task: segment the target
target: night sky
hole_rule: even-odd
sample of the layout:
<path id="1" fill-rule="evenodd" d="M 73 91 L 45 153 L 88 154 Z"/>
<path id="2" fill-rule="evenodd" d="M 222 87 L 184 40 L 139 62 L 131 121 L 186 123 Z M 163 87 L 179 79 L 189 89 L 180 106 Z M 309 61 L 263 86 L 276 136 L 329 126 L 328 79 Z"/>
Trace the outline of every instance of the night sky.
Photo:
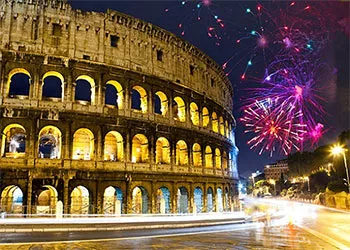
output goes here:
<path id="1" fill-rule="evenodd" d="M 239 175 L 247 176 L 257 169 L 263 170 L 264 165 L 286 157 L 276 154 L 271 157 L 267 154 L 260 155 L 256 152 L 250 150 L 246 143 L 251 138 L 243 133 L 244 127 L 238 120 L 242 113 L 241 106 L 241 98 L 245 95 L 244 84 L 241 80 L 241 76 L 246 66 L 244 62 L 251 49 L 249 46 L 237 48 L 236 40 L 241 37 L 245 27 L 256 25 L 256 18 L 246 18 L 246 8 L 256 9 L 257 2 L 253 1 L 240 2 L 236 1 L 214 1 L 211 10 L 222 18 L 226 28 L 219 30 L 220 40 L 208 37 L 207 31 L 213 22 L 213 17 L 207 9 L 203 9 L 200 14 L 201 20 L 197 21 L 197 15 L 196 5 L 192 4 L 193 8 L 184 8 L 179 1 L 84 1 L 74 0 L 70 2 L 73 8 L 91 11 L 104 12 L 108 9 L 116 10 L 150 22 L 169 31 L 190 42 L 214 59 L 218 64 L 223 65 L 231 55 L 236 55 L 231 72 L 229 76 L 234 88 L 234 114 L 237 121 L 236 136 L 236 143 L 240 151 L 238 161 Z M 318 145 L 332 143 L 341 132 L 350 128 L 349 113 L 349 67 L 349 19 L 345 19 L 347 23 L 347 32 L 343 30 L 336 31 L 330 38 L 325 52 L 322 56 L 327 63 L 333 66 L 336 77 L 333 83 L 326 83 L 323 106 L 327 112 L 323 122 L 327 130 Z M 330 11 L 336 11 L 336 17 L 340 20 L 345 17 L 349 18 L 349 3 L 341 3 L 342 5 L 333 8 L 332 4 L 339 4 L 339 2 L 330 2 Z M 271 8 L 278 8 L 286 2 L 261 2 Z M 261 61 L 257 61 L 258 65 L 251 74 L 260 74 L 259 64 L 264 65 Z M 182 22 L 186 32 L 181 36 L 182 29 L 177 26 Z M 165 9 L 170 9 L 166 13 Z M 220 45 L 216 46 L 218 41 Z"/>

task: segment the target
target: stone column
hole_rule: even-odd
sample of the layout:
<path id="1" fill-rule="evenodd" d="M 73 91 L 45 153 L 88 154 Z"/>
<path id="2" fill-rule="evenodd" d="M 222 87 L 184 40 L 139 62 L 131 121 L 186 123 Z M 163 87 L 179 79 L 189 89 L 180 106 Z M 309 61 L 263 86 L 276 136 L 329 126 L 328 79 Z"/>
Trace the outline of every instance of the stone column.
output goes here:
<path id="1" fill-rule="evenodd" d="M 102 73 L 100 74 L 99 74 L 97 82 L 97 94 L 95 98 L 96 99 L 95 101 L 95 105 L 98 105 L 98 107 L 101 107 L 105 104 L 103 103 L 102 102 L 102 97 L 103 99 L 102 95 L 103 81 L 103 73 Z"/>
<path id="2" fill-rule="evenodd" d="M 131 138 L 130 129 L 129 129 L 126 135 L 126 138 L 125 142 L 126 140 L 125 152 L 124 156 L 125 162 L 131 162 L 131 144 L 132 140 Z"/>
<path id="3" fill-rule="evenodd" d="M 193 207 L 194 209 L 194 192 L 193 183 L 190 183 L 189 190 L 188 201 L 189 199 L 189 206 L 188 213 L 192 213 L 194 212 Z"/>
<path id="4" fill-rule="evenodd" d="M 28 173 L 27 186 L 27 214 L 32 214 L 32 183 L 33 179 L 31 175 L 31 174 L 30 170 Z"/>
<path id="5" fill-rule="evenodd" d="M 151 202 L 150 206 L 151 208 L 150 212 L 153 214 L 157 213 L 156 203 L 157 195 L 155 188 L 156 183 L 154 182 L 156 181 L 152 181 L 151 184 Z"/>
<path id="6" fill-rule="evenodd" d="M 207 203 L 208 205 L 207 196 L 207 183 L 204 183 L 203 198 L 203 207 L 202 212 L 209 212 L 207 209 Z"/>
<path id="7" fill-rule="evenodd" d="M 64 210 L 64 214 L 68 214 L 69 212 L 69 178 L 65 178 L 63 179 L 64 183 L 63 198 Z"/>
<path id="8" fill-rule="evenodd" d="M 98 126 L 96 146 L 95 145 L 96 149 L 96 153 L 95 158 L 96 161 L 100 161 L 103 160 L 103 149 L 104 139 L 102 135 L 102 130 L 101 126 Z"/>
<path id="9" fill-rule="evenodd" d="M 42 96 L 40 90 L 42 90 L 41 84 L 42 86 L 42 81 L 40 78 L 40 76 L 39 69 L 35 69 L 33 76 L 33 77 L 31 80 L 29 92 L 29 98 L 35 100 L 39 100 L 39 95 L 40 97 Z"/>
<path id="10" fill-rule="evenodd" d="M 173 182 L 172 187 L 173 191 L 171 193 L 171 197 L 172 209 L 172 213 L 175 214 L 177 213 L 177 193 L 176 182 Z"/>

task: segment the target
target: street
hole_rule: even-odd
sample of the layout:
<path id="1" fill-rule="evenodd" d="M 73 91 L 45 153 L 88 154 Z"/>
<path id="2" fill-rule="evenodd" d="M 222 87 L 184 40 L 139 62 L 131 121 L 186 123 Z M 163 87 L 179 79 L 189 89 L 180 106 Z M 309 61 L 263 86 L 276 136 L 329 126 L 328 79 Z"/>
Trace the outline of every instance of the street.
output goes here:
<path id="1" fill-rule="evenodd" d="M 349 234 L 349 213 L 322 208 L 313 205 L 271 200 L 257 200 L 259 204 L 268 204 L 269 208 L 278 208 L 275 216 L 268 225 L 261 222 L 245 223 L 223 225 L 186 228 L 162 229 L 141 229 L 117 231 L 96 231 L 58 232 L 6 233 L 0 233 L 0 249 L 328 249 L 350 249 Z"/>

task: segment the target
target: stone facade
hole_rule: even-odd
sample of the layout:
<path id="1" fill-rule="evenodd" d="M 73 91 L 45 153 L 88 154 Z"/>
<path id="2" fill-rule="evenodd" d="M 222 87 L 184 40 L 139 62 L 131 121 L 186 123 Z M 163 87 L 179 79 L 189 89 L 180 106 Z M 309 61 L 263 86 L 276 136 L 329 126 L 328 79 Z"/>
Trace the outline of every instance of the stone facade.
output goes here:
<path id="1" fill-rule="evenodd" d="M 231 210 L 238 194 L 236 185 L 238 178 L 236 160 L 238 151 L 234 141 L 235 120 L 232 114 L 232 87 L 224 73 L 215 62 L 192 45 L 170 33 L 153 25 L 118 12 L 109 10 L 105 13 L 86 12 L 72 9 L 70 5 L 61 1 L 11 0 L 0 2 L 0 84 L 1 141 L 0 178 L 1 209 L 10 213 L 55 213 L 56 202 L 63 201 L 64 213 L 160 213 L 226 211 Z"/>

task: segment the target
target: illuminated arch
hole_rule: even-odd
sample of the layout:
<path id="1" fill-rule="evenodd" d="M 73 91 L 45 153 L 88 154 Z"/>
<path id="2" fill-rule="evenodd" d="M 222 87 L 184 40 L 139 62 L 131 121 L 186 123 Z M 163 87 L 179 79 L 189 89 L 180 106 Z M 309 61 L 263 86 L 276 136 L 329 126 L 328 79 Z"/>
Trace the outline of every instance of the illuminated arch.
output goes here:
<path id="1" fill-rule="evenodd" d="M 169 190 L 167 187 L 162 187 L 158 189 L 156 195 L 156 209 L 157 213 L 164 214 L 170 213 L 171 211 L 170 207 L 171 203 L 171 198 Z"/>
<path id="2" fill-rule="evenodd" d="M 213 210 L 213 190 L 210 186 L 207 190 L 207 212 L 212 212 Z"/>
<path id="3" fill-rule="evenodd" d="M 162 137 L 161 137 L 157 139 L 156 144 L 156 164 L 170 164 L 170 146 L 169 142 L 166 138 Z"/>
<path id="4" fill-rule="evenodd" d="M 122 213 L 123 203 L 123 194 L 120 188 L 118 187 L 114 187 L 110 186 L 105 189 L 103 199 L 103 210 L 104 214 L 120 214 Z"/>
<path id="5" fill-rule="evenodd" d="M 90 102 L 93 106 L 95 103 L 95 87 L 96 87 L 94 79 L 92 77 L 85 75 L 81 75 L 76 79 L 75 94 L 75 100 L 77 101 L 81 101 Z M 86 92 L 87 95 L 83 95 L 86 94 L 82 92 Z M 87 82 L 89 85 L 89 86 L 86 84 Z"/>
<path id="6" fill-rule="evenodd" d="M 187 165 L 188 163 L 188 151 L 186 142 L 182 140 L 179 140 L 176 145 L 176 165 Z"/>
<path id="7" fill-rule="evenodd" d="M 148 212 L 148 194 L 147 190 L 143 187 L 142 186 L 138 186 L 134 188 L 132 192 L 132 212 L 135 214 L 147 214 Z"/>
<path id="8" fill-rule="evenodd" d="M 111 131 L 106 134 L 104 141 L 104 160 L 107 161 L 123 161 L 124 159 L 124 144 L 122 135 L 119 132 L 115 131 Z"/>
<path id="9" fill-rule="evenodd" d="M 35 200 L 36 208 L 36 213 L 39 214 L 53 214 L 56 208 L 56 206 L 58 199 L 58 194 L 56 188 L 50 185 L 43 185 L 37 192 L 35 198 L 36 196 L 36 202 Z"/>
<path id="10" fill-rule="evenodd" d="M 215 150 L 215 166 L 217 169 L 221 169 L 221 153 L 219 149 L 217 147 Z"/>
<path id="11" fill-rule="evenodd" d="M 190 106 L 190 110 L 191 120 L 193 125 L 198 126 L 199 124 L 199 113 L 198 109 L 199 111 L 197 104 L 193 102 L 191 102 Z"/>
<path id="12" fill-rule="evenodd" d="M 204 127 L 208 127 L 209 125 L 210 117 L 208 109 L 205 106 L 202 110 L 202 126 Z"/>
<path id="13" fill-rule="evenodd" d="M 225 134 L 224 120 L 222 116 L 220 116 L 219 120 L 219 124 L 220 134 L 224 136 Z"/>
<path id="14" fill-rule="evenodd" d="M 21 68 L 16 68 L 12 70 L 11 70 L 8 75 L 8 79 L 6 87 L 6 96 L 14 97 L 15 96 L 29 96 L 29 93 L 31 81 L 31 76 L 29 72 L 25 69 Z M 20 79 L 13 79 L 13 77 L 17 77 Z"/>
<path id="15" fill-rule="evenodd" d="M 23 193 L 21 189 L 17 186 L 13 185 L 12 185 L 5 187 L 5 188 L 1 193 L 0 206 L 4 212 L 12 214 L 22 214 L 23 197 Z"/>
<path id="16" fill-rule="evenodd" d="M 228 167 L 228 160 L 226 151 L 223 151 L 222 158 L 222 166 L 225 171 L 227 171 Z"/>
<path id="17" fill-rule="evenodd" d="M 117 109 L 123 109 L 124 97 L 124 91 L 122 86 L 119 82 L 114 80 L 111 80 L 106 83 L 105 103 L 106 104 L 116 106 L 119 108 Z M 108 90 L 109 90 L 109 86 L 113 88 L 114 88 L 115 92 L 110 93 Z M 110 101 L 109 103 L 109 99 L 111 99 Z"/>
<path id="18" fill-rule="evenodd" d="M 217 188 L 216 201 L 216 212 L 223 212 L 223 193 L 221 188 Z"/>
<path id="19" fill-rule="evenodd" d="M 196 187 L 194 190 L 194 196 L 195 212 L 197 213 L 201 213 L 203 210 L 203 193 L 201 188 L 200 187 Z"/>
<path id="20" fill-rule="evenodd" d="M 137 134 L 133 137 L 132 142 L 132 162 L 135 163 L 143 163 L 148 162 L 149 158 L 148 147 L 148 140 L 146 136 L 142 134 Z"/>
<path id="21" fill-rule="evenodd" d="M 45 73 L 42 79 L 42 97 L 45 98 L 60 98 L 63 102 L 64 98 L 64 77 L 59 73 L 55 71 L 50 71 L 46 73 Z M 47 80 L 48 77 L 55 78 L 59 80 L 59 82 L 49 79 Z"/>
<path id="22" fill-rule="evenodd" d="M 186 188 L 184 187 L 179 187 L 177 193 L 177 203 L 178 213 L 188 213 L 188 192 Z"/>
<path id="23" fill-rule="evenodd" d="M 23 126 L 19 124 L 10 124 L 3 130 L 2 137 L 2 144 L 1 155 L 5 157 L 16 158 L 23 157 L 25 156 L 26 148 L 26 132 Z"/>
<path id="24" fill-rule="evenodd" d="M 213 159 L 212 150 L 210 146 L 206 146 L 205 151 L 205 167 L 208 168 L 212 168 L 213 166 Z"/>
<path id="25" fill-rule="evenodd" d="M 73 214 L 88 214 L 90 209 L 90 197 L 88 189 L 85 187 L 80 185 L 76 187 L 75 187 L 71 193 L 71 198 L 70 213 Z"/>
<path id="26" fill-rule="evenodd" d="M 198 143 L 194 143 L 192 148 L 193 156 L 193 165 L 199 167 L 197 166 L 202 166 L 202 156 L 201 147 Z"/>
<path id="27" fill-rule="evenodd" d="M 72 151 L 74 160 L 90 160 L 94 158 L 94 136 L 92 132 L 89 129 L 85 128 L 80 128 L 74 133 L 73 140 L 73 151 Z"/>
<path id="28" fill-rule="evenodd" d="M 134 110 L 138 110 L 142 112 L 142 113 L 146 113 L 147 111 L 147 107 L 148 103 L 147 98 L 148 98 L 146 90 L 143 87 L 139 86 L 135 86 L 132 88 L 131 101 L 131 108 Z"/>
<path id="29" fill-rule="evenodd" d="M 166 116 L 166 115 L 168 111 L 168 99 L 166 95 L 162 92 L 161 91 L 157 91 L 155 94 L 155 98 L 159 98 L 159 103 L 156 103 L 156 100 L 155 103 L 155 113 L 161 114 L 162 116 Z M 159 108 L 158 106 L 159 104 Z"/>
<path id="30" fill-rule="evenodd" d="M 213 112 L 212 115 L 212 131 L 213 131 L 217 133 L 219 132 L 218 127 L 218 120 L 216 112 Z"/>
<path id="31" fill-rule="evenodd" d="M 175 103 L 173 105 L 173 113 L 174 119 L 181 122 L 185 122 L 186 120 L 186 114 L 185 103 L 181 97 L 175 97 L 174 100 Z"/>
<path id="32" fill-rule="evenodd" d="M 62 144 L 61 139 L 62 137 L 61 132 L 57 127 L 53 126 L 49 125 L 51 126 L 44 126 L 39 133 L 39 138 L 38 142 L 39 148 L 38 147 L 39 158 L 61 159 L 61 146 Z"/>

